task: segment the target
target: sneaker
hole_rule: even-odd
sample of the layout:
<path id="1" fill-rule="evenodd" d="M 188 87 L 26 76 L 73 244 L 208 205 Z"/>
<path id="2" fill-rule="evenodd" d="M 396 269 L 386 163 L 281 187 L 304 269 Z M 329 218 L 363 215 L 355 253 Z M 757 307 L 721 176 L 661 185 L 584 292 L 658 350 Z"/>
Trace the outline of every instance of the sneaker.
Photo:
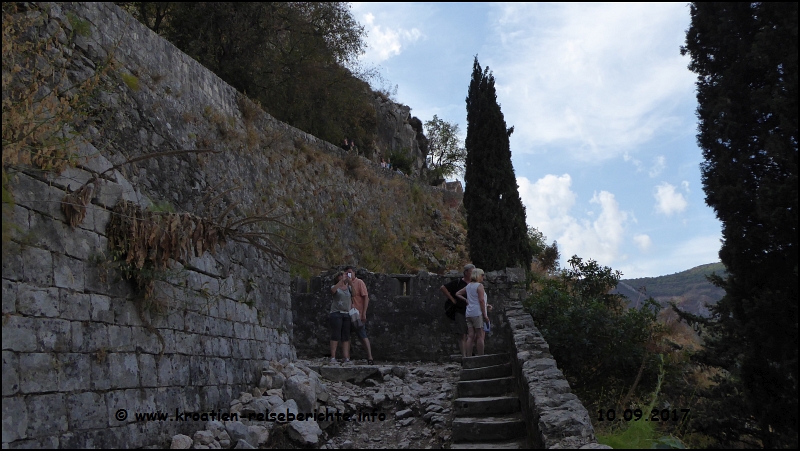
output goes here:
<path id="1" fill-rule="evenodd" d="M 331 358 L 329 364 L 332 365 L 336 365 L 338 363 L 336 359 L 335 358 Z"/>
<path id="2" fill-rule="evenodd" d="M 352 365 L 352 363 L 350 359 L 345 359 L 342 364 L 343 365 Z"/>

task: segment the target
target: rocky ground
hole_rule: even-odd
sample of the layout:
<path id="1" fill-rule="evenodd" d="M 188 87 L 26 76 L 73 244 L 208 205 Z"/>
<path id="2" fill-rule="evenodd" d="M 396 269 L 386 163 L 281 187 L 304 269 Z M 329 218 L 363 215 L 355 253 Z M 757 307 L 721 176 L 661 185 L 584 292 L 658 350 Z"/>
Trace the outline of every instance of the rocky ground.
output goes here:
<path id="1" fill-rule="evenodd" d="M 259 386 L 231 402 L 230 411 L 244 417 L 239 421 L 208 421 L 205 430 L 196 432 L 193 437 L 176 434 L 171 444 L 172 449 L 273 448 L 375 449 L 384 448 L 413 448 L 436 449 L 450 447 L 451 405 L 461 365 L 414 362 L 389 365 L 329 364 L 327 359 L 291 361 L 271 362 L 264 368 Z M 329 412 L 334 420 L 284 422 L 248 420 L 246 416 L 262 412 Z M 344 414 L 350 414 L 350 421 L 344 421 Z"/>

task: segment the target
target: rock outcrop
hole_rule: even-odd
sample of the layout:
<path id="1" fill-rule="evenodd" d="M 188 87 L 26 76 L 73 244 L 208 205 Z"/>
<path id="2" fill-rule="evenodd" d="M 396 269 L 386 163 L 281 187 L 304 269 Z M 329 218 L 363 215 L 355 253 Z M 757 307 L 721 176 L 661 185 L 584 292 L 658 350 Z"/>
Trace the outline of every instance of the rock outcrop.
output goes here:
<path id="1" fill-rule="evenodd" d="M 383 157 L 387 157 L 393 153 L 398 152 L 411 159 L 412 163 L 411 177 L 420 178 L 425 177 L 426 161 L 428 143 L 423 133 L 422 122 L 410 114 L 411 108 L 405 105 L 398 104 L 380 94 L 375 94 L 374 101 L 378 125 L 378 134 L 376 145 L 379 150 L 380 155 L 376 157 L 378 162 Z"/>

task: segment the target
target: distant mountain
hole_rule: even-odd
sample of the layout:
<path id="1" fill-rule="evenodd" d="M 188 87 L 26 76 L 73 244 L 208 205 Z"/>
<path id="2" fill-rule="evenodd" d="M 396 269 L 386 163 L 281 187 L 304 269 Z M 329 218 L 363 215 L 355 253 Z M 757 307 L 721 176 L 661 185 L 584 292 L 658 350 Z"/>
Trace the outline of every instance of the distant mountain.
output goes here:
<path id="1" fill-rule="evenodd" d="M 676 274 L 650 278 L 624 279 L 620 281 L 614 293 L 622 294 L 628 298 L 630 307 L 638 308 L 646 297 L 652 297 L 665 307 L 669 301 L 674 301 L 685 311 L 705 316 L 709 314 L 706 304 L 716 304 L 725 294 L 724 290 L 713 285 L 705 277 L 713 273 L 724 277 L 726 273 L 724 265 L 720 262 L 702 265 Z"/>

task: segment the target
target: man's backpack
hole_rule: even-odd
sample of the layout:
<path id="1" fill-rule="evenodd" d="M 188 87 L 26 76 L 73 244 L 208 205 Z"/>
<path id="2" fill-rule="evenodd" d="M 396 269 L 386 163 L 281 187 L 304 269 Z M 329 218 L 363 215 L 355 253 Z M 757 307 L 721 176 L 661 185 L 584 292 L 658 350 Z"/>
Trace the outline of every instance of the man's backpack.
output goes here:
<path id="1" fill-rule="evenodd" d="M 451 320 L 455 320 L 456 309 L 456 305 L 454 304 L 449 300 L 445 300 L 445 306 L 444 304 L 445 312 L 446 316 Z"/>

